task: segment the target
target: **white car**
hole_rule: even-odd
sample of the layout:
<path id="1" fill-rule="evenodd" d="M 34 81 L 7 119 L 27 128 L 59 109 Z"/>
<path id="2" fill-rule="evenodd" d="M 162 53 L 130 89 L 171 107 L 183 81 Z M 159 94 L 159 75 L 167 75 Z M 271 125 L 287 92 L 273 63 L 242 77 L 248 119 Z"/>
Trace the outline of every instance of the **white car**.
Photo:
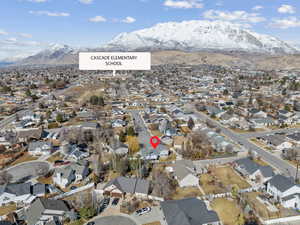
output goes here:
<path id="1" fill-rule="evenodd" d="M 151 208 L 150 207 L 146 207 L 141 209 L 140 209 L 136 211 L 136 214 L 140 216 L 145 214 L 151 211 Z"/>

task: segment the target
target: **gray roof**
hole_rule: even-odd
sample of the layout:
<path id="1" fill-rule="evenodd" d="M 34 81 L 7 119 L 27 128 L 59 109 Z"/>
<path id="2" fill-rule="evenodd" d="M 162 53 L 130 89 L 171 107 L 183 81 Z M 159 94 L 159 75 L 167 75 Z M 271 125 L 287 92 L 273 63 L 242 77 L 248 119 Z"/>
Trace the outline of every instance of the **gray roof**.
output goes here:
<path id="1" fill-rule="evenodd" d="M 270 166 L 262 166 L 255 162 L 249 158 L 243 158 L 235 161 L 239 166 L 239 167 L 245 170 L 248 174 L 252 174 L 256 172 L 258 170 L 260 170 L 263 176 L 266 177 L 270 177 L 274 175 L 273 170 Z"/>
<path id="2" fill-rule="evenodd" d="M 26 220 L 28 224 L 29 225 L 35 225 L 40 219 L 46 210 L 53 210 L 65 212 L 69 211 L 69 209 L 65 203 L 63 202 L 65 201 L 57 200 L 53 200 L 41 198 L 36 199 L 33 203 L 25 213 L 26 215 Z"/>
<path id="3" fill-rule="evenodd" d="M 192 161 L 190 160 L 178 160 L 180 161 L 176 161 L 174 165 L 173 164 L 174 172 L 178 180 L 180 180 L 184 179 L 187 175 L 192 174 L 195 172 L 195 167 Z"/>
<path id="4" fill-rule="evenodd" d="M 22 183 L 18 184 L 10 184 L 6 185 L 5 190 L 5 192 L 16 195 L 17 196 L 25 195 L 30 194 L 31 194 L 31 184 L 29 183 Z"/>
<path id="5" fill-rule="evenodd" d="M 28 148 L 29 151 L 33 151 L 38 148 L 42 148 L 42 147 L 47 145 L 47 148 L 51 149 L 52 148 L 52 144 L 49 142 L 38 141 L 34 142 L 30 142 Z"/>
<path id="6" fill-rule="evenodd" d="M 287 190 L 296 185 L 299 186 L 294 182 L 293 178 L 284 176 L 282 175 L 276 175 L 271 179 L 269 181 L 270 185 L 274 186 L 275 187 L 280 191 L 283 192 Z"/>
<path id="7" fill-rule="evenodd" d="M 208 210 L 205 202 L 196 198 L 189 198 L 185 199 L 179 200 L 174 200 L 164 201 L 160 203 L 168 225 L 198 225 L 207 224 L 215 222 L 219 222 L 220 220 L 216 212 L 211 210 Z"/>
<path id="8" fill-rule="evenodd" d="M 277 146 L 285 142 L 285 137 L 281 135 L 268 135 L 263 137 L 261 137 L 265 140 L 275 146 Z"/>
<path id="9" fill-rule="evenodd" d="M 32 186 L 32 194 L 34 195 L 45 194 L 46 192 L 46 185 L 41 183 L 38 183 Z"/>
<path id="10" fill-rule="evenodd" d="M 139 193 L 148 194 L 149 192 L 149 181 L 147 180 L 136 178 L 129 178 L 120 176 L 114 179 L 107 183 L 104 187 L 104 189 L 109 186 L 111 185 L 115 185 L 118 189 L 125 193 L 130 193 L 134 194 L 135 193 Z"/>
<path id="11" fill-rule="evenodd" d="M 85 172 L 86 168 L 87 170 L 86 166 L 82 166 L 78 164 L 73 163 L 75 164 L 71 164 L 64 167 L 59 168 L 55 170 L 55 173 L 61 173 L 63 178 L 68 178 L 70 175 L 75 173 L 84 176 Z"/>

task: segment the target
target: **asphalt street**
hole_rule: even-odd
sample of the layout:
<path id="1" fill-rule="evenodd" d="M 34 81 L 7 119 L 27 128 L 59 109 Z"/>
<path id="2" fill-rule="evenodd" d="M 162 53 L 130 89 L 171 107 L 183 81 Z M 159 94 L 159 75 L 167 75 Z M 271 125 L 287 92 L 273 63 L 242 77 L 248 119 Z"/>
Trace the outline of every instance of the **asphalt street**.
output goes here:
<path id="1" fill-rule="evenodd" d="M 148 130 L 139 112 L 139 110 L 130 110 L 130 112 L 132 116 L 134 119 L 134 126 L 138 133 L 138 137 L 140 144 L 142 144 L 144 150 L 153 152 L 155 151 L 159 152 L 166 149 L 166 148 L 163 144 L 159 144 L 155 149 L 151 146 L 150 141 L 151 135 Z"/>
<path id="2" fill-rule="evenodd" d="M 278 129 L 269 131 L 257 132 L 250 132 L 241 134 L 243 137 L 248 139 L 252 138 L 261 137 L 266 135 L 283 134 L 291 134 L 296 132 L 300 132 L 300 128 L 286 128 L 282 129 Z"/>
<path id="3" fill-rule="evenodd" d="M 261 155 L 262 159 L 278 170 L 282 174 L 295 177 L 296 175 L 296 168 L 287 162 L 275 156 L 271 153 L 263 149 L 247 140 L 247 136 L 246 138 L 245 135 L 235 133 L 227 128 L 223 127 L 222 125 L 205 114 L 196 111 L 193 106 L 188 106 L 193 109 L 194 109 L 194 113 L 198 116 L 198 118 L 204 121 L 208 120 L 218 128 L 221 129 L 222 133 L 235 142 L 247 149 L 256 152 L 260 157 Z"/>

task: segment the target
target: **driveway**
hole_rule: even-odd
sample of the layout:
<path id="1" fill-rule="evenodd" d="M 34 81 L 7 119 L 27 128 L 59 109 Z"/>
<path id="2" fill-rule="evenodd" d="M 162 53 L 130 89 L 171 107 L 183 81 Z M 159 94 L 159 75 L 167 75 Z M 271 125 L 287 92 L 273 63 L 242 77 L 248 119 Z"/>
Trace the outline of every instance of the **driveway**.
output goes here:
<path id="1" fill-rule="evenodd" d="M 37 171 L 39 167 L 43 166 L 47 166 L 47 167 L 49 171 L 50 166 L 49 163 L 41 161 L 31 161 L 33 162 L 28 162 L 16 165 L 7 169 L 7 172 L 13 176 L 12 182 L 26 181 L 31 179 L 35 177 L 37 177 Z"/>
<path id="2" fill-rule="evenodd" d="M 151 207 L 151 212 L 145 214 L 140 216 L 136 215 L 135 213 L 131 215 L 134 220 L 138 222 L 140 224 L 145 224 L 155 222 L 160 222 L 161 224 L 162 225 L 167 225 L 165 220 L 164 219 L 164 215 L 162 211 L 159 206 L 154 206 L 156 207 Z"/>
<path id="3" fill-rule="evenodd" d="M 120 215 L 116 215 L 118 216 L 111 216 L 101 217 L 94 220 L 93 220 L 95 223 L 95 225 L 139 225 L 127 216 Z"/>

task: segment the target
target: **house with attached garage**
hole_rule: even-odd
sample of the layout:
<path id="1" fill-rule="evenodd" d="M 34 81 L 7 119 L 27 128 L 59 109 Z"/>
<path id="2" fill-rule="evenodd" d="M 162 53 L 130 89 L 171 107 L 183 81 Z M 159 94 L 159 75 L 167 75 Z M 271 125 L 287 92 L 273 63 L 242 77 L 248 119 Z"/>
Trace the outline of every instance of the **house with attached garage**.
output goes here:
<path id="1" fill-rule="evenodd" d="M 34 185 L 30 183 L 21 183 L 19 184 L 8 184 L 0 186 L 0 206 L 3 205 L 13 202 L 17 204 L 21 203 L 26 204 L 31 203 L 36 197 L 40 196 L 44 196 L 46 193 L 46 186 L 47 185 L 38 183 Z"/>
<path id="2" fill-rule="evenodd" d="M 70 211 L 67 205 L 64 201 L 60 200 L 53 200 L 42 198 L 38 198 L 33 202 L 29 208 L 25 210 L 25 221 L 26 221 L 28 225 L 36 225 L 57 224 L 63 224 L 63 219 L 67 217 L 67 215 Z"/>
<path id="3" fill-rule="evenodd" d="M 270 179 L 267 183 L 266 191 L 277 201 L 280 202 L 283 207 L 287 208 L 291 208 L 300 209 L 300 185 L 295 183 L 294 179 L 291 177 L 286 177 L 282 175 L 277 175 Z"/>
<path id="4" fill-rule="evenodd" d="M 180 187 L 188 187 L 193 186 L 197 187 L 199 184 L 199 179 L 196 175 L 196 169 L 192 161 L 190 160 L 178 160 L 171 166 L 166 168 L 167 171 L 172 173 L 175 179 L 177 180 Z"/>
<path id="5" fill-rule="evenodd" d="M 31 155 L 47 155 L 51 154 L 51 152 L 53 148 L 52 143 L 48 142 L 38 141 L 34 142 L 30 142 L 28 148 L 28 153 Z"/>
<path id="6" fill-rule="evenodd" d="M 260 165 L 249 158 L 244 158 L 237 160 L 233 163 L 235 163 L 235 170 L 239 172 L 242 175 L 249 178 L 249 179 L 258 183 L 264 183 L 271 179 L 274 175 L 273 169 L 269 166 L 264 166 Z"/>
<path id="7" fill-rule="evenodd" d="M 56 169 L 52 178 L 54 183 L 62 188 L 66 188 L 69 185 L 73 183 L 76 183 L 83 180 L 88 176 L 90 171 L 89 170 L 88 166 L 82 166 L 78 164 L 73 163 L 64 167 Z"/>
<path id="8" fill-rule="evenodd" d="M 267 118 L 252 118 L 250 119 L 251 125 L 255 128 L 262 128 L 270 126 L 273 126 L 277 124 L 275 120 L 269 117 L 265 117 Z"/>
<path id="9" fill-rule="evenodd" d="M 280 135 L 268 135 L 258 138 L 259 139 L 263 140 L 264 143 L 273 148 L 277 150 L 283 151 L 281 150 L 285 149 L 288 149 L 292 147 L 293 145 L 290 141 L 286 140 L 286 138 L 284 136 Z"/>
<path id="10" fill-rule="evenodd" d="M 196 198 L 185 198 L 187 199 L 162 201 L 160 204 L 160 206 L 164 215 L 165 220 L 167 225 L 223 225 L 219 218 L 217 213 L 215 211 L 208 209 L 208 203 L 205 202 Z"/>
<path id="11" fill-rule="evenodd" d="M 120 197 L 128 195 L 126 194 L 134 195 L 138 197 L 147 197 L 149 193 L 149 188 L 150 184 L 148 180 L 136 178 L 129 178 L 121 176 L 112 180 L 105 185 L 103 189 L 105 195 L 109 195 L 115 197 Z"/>

